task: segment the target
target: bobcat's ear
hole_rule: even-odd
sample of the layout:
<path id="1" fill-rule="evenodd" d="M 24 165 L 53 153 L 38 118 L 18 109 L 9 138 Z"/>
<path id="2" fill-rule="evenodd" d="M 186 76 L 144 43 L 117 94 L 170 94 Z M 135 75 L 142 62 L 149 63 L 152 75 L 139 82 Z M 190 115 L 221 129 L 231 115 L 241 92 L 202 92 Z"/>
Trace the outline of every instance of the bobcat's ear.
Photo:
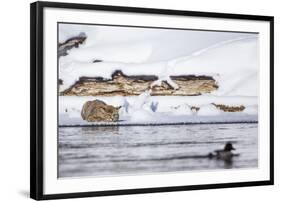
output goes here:
<path id="1" fill-rule="evenodd" d="M 116 107 L 116 109 L 119 109 L 123 106 L 118 106 L 120 107 Z"/>

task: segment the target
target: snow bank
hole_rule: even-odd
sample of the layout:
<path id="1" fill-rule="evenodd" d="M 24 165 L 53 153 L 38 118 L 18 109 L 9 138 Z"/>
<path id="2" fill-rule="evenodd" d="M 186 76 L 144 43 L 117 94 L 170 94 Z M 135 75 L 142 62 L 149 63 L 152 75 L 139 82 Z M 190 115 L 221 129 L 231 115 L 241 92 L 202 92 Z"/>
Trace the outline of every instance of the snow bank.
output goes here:
<path id="1" fill-rule="evenodd" d="M 153 114 L 149 111 L 143 109 L 139 109 L 134 111 L 130 114 L 128 121 L 133 122 L 138 122 L 145 123 L 145 122 L 149 123 L 149 122 L 153 121 Z"/>
<path id="2" fill-rule="evenodd" d="M 247 106 L 243 112 L 247 114 L 258 114 L 258 106 L 256 105 L 254 106 Z"/>
<path id="3" fill-rule="evenodd" d="M 150 45 L 151 44 L 145 43 L 141 44 L 137 43 L 132 43 L 128 44 L 116 44 L 112 47 L 111 45 L 98 45 L 91 47 L 85 47 L 82 49 L 77 48 L 70 51 L 69 52 L 68 58 L 71 58 L 72 61 L 81 62 L 92 63 L 93 59 L 98 59 L 104 61 L 116 62 L 125 61 L 129 63 L 140 63 L 146 61 L 149 56 L 151 55 L 152 49 Z M 99 76 L 101 75 L 96 75 Z"/>
<path id="4" fill-rule="evenodd" d="M 68 24 L 60 23 L 59 26 L 59 42 L 63 43 L 69 38 L 79 35 L 81 32 L 85 33 L 87 37 L 86 42 L 81 48 L 99 46 L 105 45 L 109 48 L 116 46 L 116 44 L 139 44 L 148 43 L 153 47 L 153 52 L 146 62 L 151 62 L 169 60 L 180 57 L 185 55 L 189 55 L 196 51 L 200 50 L 218 43 L 236 38 L 242 38 L 256 35 L 254 34 L 223 32 L 214 32 L 190 30 L 183 30 L 161 29 L 147 28 L 127 27 L 113 26 L 91 25 Z M 127 62 L 125 59 L 119 62 Z"/>
<path id="5" fill-rule="evenodd" d="M 87 38 L 84 44 L 69 51 L 69 55 L 60 58 L 59 63 L 59 76 L 63 81 L 63 85 L 60 86 L 60 91 L 65 90 L 77 81 L 82 76 L 111 78 L 112 73 L 116 70 L 121 70 L 124 74 L 131 75 L 156 75 L 159 79 L 158 83 L 163 80 L 168 81 L 175 89 L 178 86 L 170 80 L 170 75 L 200 75 L 213 76 L 217 81 L 219 85 L 219 89 L 211 94 L 222 95 L 230 95 L 257 96 L 258 56 L 258 35 L 254 34 L 247 34 L 211 32 L 201 31 L 146 29 L 135 28 L 96 26 L 68 25 L 60 24 L 59 41 L 65 40 L 68 37 L 82 33 L 86 33 Z M 95 64 L 91 62 L 96 59 L 104 61 Z"/>
<path id="6" fill-rule="evenodd" d="M 216 116 L 221 114 L 222 113 L 221 110 L 217 109 L 214 105 L 210 104 L 206 105 L 204 105 L 200 107 L 199 111 L 197 113 L 198 116 Z"/>
<path id="7" fill-rule="evenodd" d="M 151 47 L 145 44 L 141 46 L 136 46 L 132 45 L 128 46 L 123 45 L 124 49 L 118 46 L 111 49 L 101 48 L 97 47 L 93 48 L 77 49 L 72 50 L 69 55 L 60 59 L 59 76 L 64 81 L 60 89 L 63 91 L 76 82 L 81 76 L 110 78 L 114 71 L 120 70 L 127 75 L 156 75 L 159 79 L 168 81 L 171 85 L 177 88 L 176 84 L 172 83 L 169 76 L 174 75 L 202 75 L 213 76 L 217 81 L 219 85 L 219 89 L 213 94 L 222 95 L 246 95 L 257 96 L 257 72 L 258 66 L 257 61 L 257 38 L 246 38 L 224 43 L 217 47 L 212 47 L 206 50 L 195 53 L 189 56 L 181 58 L 177 58 L 169 61 L 163 61 L 148 63 L 137 63 L 145 60 L 152 52 Z M 95 63 L 91 63 L 95 59 L 103 59 L 103 62 Z M 123 58 L 129 59 L 127 63 L 117 61 Z M 120 48 L 126 50 L 122 52 L 117 51 Z"/>
<path id="8" fill-rule="evenodd" d="M 183 72 L 187 70 L 190 74 L 201 75 L 218 75 L 214 78 L 217 80 L 219 86 L 219 90 L 213 94 L 222 95 L 249 95 L 256 96 L 258 83 L 257 82 L 258 60 L 258 48 L 257 37 L 247 37 L 249 38 L 236 39 L 219 43 L 215 45 L 194 53 L 189 57 L 175 60 L 175 72 Z"/>
<path id="9" fill-rule="evenodd" d="M 229 96 L 214 96 L 208 95 L 210 96 L 149 96 L 141 102 L 139 101 L 140 99 L 136 96 L 130 96 L 126 97 L 120 96 L 115 96 L 111 97 L 105 96 L 106 97 L 100 96 L 93 97 L 91 96 L 80 96 L 82 97 L 74 96 L 59 96 L 59 113 L 63 113 L 67 110 L 69 114 L 72 109 L 79 110 L 79 115 L 80 117 L 80 112 L 84 103 L 90 100 L 98 99 L 103 101 L 108 104 L 118 107 L 122 106 L 128 110 L 133 107 L 136 109 L 140 109 L 136 106 L 142 106 L 142 108 L 149 108 L 155 112 L 170 112 L 172 108 L 176 111 L 178 106 L 183 107 L 190 106 L 199 107 L 213 103 L 219 104 L 223 104 L 231 106 L 238 106 L 242 105 L 246 107 L 257 106 L 259 101 L 255 97 L 247 96 L 237 96 L 233 97 Z"/>
<path id="10" fill-rule="evenodd" d="M 193 115 L 194 113 L 191 108 L 188 104 L 184 104 L 180 105 L 175 105 L 173 108 L 172 106 L 170 107 L 173 115 Z"/>
<path id="11" fill-rule="evenodd" d="M 147 96 L 147 92 L 139 97 L 135 96 L 125 97 L 120 96 L 108 97 L 87 97 L 61 96 L 59 99 L 59 125 L 86 125 L 91 124 L 81 119 L 81 110 L 84 103 L 89 100 L 98 99 L 116 107 L 121 107 L 119 114 L 121 124 L 148 123 L 160 124 L 167 123 L 196 123 L 202 122 L 206 123 L 211 122 L 245 122 L 257 121 L 258 111 L 252 110 L 257 108 L 257 99 L 254 97 L 236 97 L 232 100 L 231 97 L 205 96 L 192 97 L 174 96 Z M 210 103 L 225 103 L 234 106 L 241 105 L 241 101 L 246 108 L 244 112 L 222 112 Z M 192 106 L 201 108 L 198 112 L 190 110 Z"/>

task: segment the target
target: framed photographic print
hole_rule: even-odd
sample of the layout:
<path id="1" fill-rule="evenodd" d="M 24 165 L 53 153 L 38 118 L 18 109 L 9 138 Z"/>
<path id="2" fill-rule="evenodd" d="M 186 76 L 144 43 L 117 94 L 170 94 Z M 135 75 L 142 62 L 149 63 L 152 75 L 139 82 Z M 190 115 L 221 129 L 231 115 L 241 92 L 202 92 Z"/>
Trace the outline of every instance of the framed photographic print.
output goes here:
<path id="1" fill-rule="evenodd" d="M 160 192 L 264 185 L 273 185 L 273 39 L 273 16 L 263 16 L 142 8 L 63 3 L 47 2 L 36 2 L 31 4 L 31 195 L 36 200 L 81 197 Z"/>

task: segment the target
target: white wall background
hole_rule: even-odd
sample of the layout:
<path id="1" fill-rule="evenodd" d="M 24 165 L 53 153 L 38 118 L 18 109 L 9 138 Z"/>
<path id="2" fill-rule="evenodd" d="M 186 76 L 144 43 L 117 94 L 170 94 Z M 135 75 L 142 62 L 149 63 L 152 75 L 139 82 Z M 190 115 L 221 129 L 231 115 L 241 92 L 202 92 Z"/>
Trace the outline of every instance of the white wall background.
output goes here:
<path id="1" fill-rule="evenodd" d="M 0 11 L 0 93 L 0 155 L 0 201 L 27 201 L 29 193 L 29 6 L 30 0 L 16 0 L 10 1 L 6 0 L 1 2 Z M 239 13 L 244 14 L 271 15 L 275 16 L 275 128 L 275 186 L 224 189 L 152 194 L 77 199 L 72 199 L 67 201 L 99 201 L 103 202 L 150 201 L 225 201 L 229 202 L 246 201 L 280 201 L 281 191 L 281 178 L 280 174 L 281 164 L 281 140 L 280 136 L 281 132 L 281 109 L 279 104 L 281 101 L 281 92 L 278 87 L 281 86 L 281 70 L 279 67 L 281 63 L 280 57 L 278 57 L 281 53 L 281 15 L 279 1 L 275 0 L 257 0 L 253 1 L 247 0 L 188 0 L 172 0 L 168 1 L 160 0 L 136 0 L 132 1 L 124 0 L 84 0 L 82 1 L 68 0 L 77 3 L 106 4 L 111 5 L 164 8 L 201 11 Z"/>

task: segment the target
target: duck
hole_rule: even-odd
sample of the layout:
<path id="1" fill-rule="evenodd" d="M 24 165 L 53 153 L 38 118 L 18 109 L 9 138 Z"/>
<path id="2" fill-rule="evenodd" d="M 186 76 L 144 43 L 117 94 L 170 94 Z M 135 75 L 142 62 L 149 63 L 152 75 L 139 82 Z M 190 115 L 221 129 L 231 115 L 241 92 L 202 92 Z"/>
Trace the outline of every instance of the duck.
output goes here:
<path id="1" fill-rule="evenodd" d="M 238 156 L 238 154 L 235 154 L 231 151 L 236 150 L 233 146 L 232 143 L 228 142 L 227 142 L 224 147 L 224 149 L 219 150 L 215 150 L 214 153 L 209 153 L 209 158 L 213 158 L 214 157 L 221 160 L 227 161 L 231 161 L 233 156 Z"/>

